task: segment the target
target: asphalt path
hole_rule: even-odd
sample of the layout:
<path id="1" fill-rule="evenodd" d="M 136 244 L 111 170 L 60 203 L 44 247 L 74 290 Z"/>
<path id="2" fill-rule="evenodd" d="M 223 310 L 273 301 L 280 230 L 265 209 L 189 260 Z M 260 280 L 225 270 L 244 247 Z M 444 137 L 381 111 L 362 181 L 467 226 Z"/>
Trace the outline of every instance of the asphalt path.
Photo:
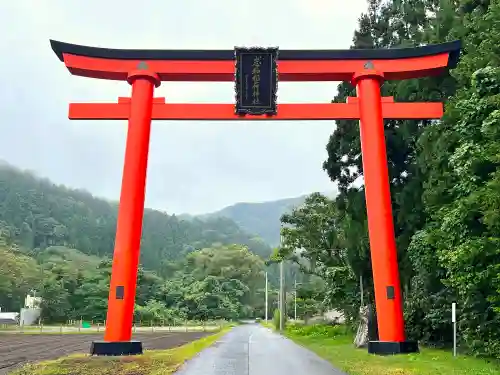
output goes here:
<path id="1" fill-rule="evenodd" d="M 296 344 L 292 341 L 258 324 L 249 324 L 236 327 L 220 339 L 217 343 L 203 351 L 197 356 L 183 365 L 175 375 L 316 375 L 347 375 L 332 367 L 330 363 L 322 359 L 312 352 Z"/>

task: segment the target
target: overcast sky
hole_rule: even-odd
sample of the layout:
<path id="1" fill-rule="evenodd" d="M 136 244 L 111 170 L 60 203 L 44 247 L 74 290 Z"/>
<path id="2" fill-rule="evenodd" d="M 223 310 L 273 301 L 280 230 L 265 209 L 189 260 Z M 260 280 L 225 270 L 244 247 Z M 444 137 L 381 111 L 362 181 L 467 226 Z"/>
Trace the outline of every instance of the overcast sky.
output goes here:
<path id="1" fill-rule="evenodd" d="M 120 121 L 68 121 L 68 103 L 92 101 L 115 102 L 118 96 L 129 96 L 130 88 L 127 83 L 72 77 L 50 48 L 49 38 L 71 43 L 112 48 L 231 49 L 235 46 L 278 46 L 282 49 L 349 49 L 358 17 L 366 8 L 365 0 L 180 0 L 176 1 L 82 0 L 0 0 L 0 158 L 20 168 L 33 170 L 39 175 L 68 186 L 85 189 L 96 195 L 112 199 L 119 198 L 127 123 Z M 153 122 L 148 174 L 146 206 L 161 209 L 171 213 L 201 213 L 213 211 L 238 202 L 256 202 L 296 196 L 309 192 L 333 190 L 333 185 L 321 167 L 326 155 L 325 146 L 334 127 L 333 122 Z M 233 102 L 233 83 L 164 83 L 155 93 L 173 102 Z M 279 83 L 278 102 L 329 102 L 335 94 L 337 83 Z M 251 17 L 254 26 L 248 26 Z"/>

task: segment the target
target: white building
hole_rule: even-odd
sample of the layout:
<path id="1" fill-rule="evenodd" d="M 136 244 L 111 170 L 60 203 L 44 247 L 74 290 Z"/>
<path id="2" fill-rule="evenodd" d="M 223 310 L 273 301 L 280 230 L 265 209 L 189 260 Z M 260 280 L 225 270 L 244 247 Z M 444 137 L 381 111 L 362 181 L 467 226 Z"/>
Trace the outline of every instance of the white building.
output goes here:
<path id="1" fill-rule="evenodd" d="M 0 312 L 0 324 L 18 324 L 19 318 L 19 313 L 11 312 Z"/>

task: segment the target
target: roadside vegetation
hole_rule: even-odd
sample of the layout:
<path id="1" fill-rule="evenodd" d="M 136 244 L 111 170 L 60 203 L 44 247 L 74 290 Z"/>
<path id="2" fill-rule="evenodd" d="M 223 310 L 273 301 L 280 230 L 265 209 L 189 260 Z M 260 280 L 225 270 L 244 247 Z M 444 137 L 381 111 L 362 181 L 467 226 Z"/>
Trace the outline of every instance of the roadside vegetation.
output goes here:
<path id="1" fill-rule="evenodd" d="M 403 293 L 406 332 L 409 339 L 419 341 L 430 347 L 449 347 L 453 341 L 451 306 L 455 301 L 460 349 L 470 355 L 500 360 L 500 91 L 500 0 L 405 0 L 391 1 L 369 0 L 367 12 L 361 16 L 353 37 L 353 48 L 381 48 L 412 47 L 461 39 L 463 47 L 459 64 L 449 75 L 402 81 L 385 81 L 381 89 L 383 96 L 393 96 L 398 102 L 433 101 L 446 103 L 444 117 L 439 121 L 413 121 L 385 120 L 385 131 L 389 177 L 401 288 Z M 361 304 L 374 304 L 374 295 L 364 189 L 358 120 L 339 120 L 331 135 L 327 147 L 328 157 L 323 166 L 329 177 L 338 186 L 339 194 L 333 199 L 317 193 L 307 197 L 303 205 L 282 216 L 282 247 L 274 258 L 300 264 L 302 272 L 317 276 L 326 284 L 322 298 L 323 311 L 334 309 L 341 312 L 350 325 L 356 326 Z M 349 82 L 342 82 L 333 102 L 344 103 L 348 97 L 357 95 L 355 89 Z M 458 360 L 458 371 L 464 371 L 465 365 Z"/>
<path id="2" fill-rule="evenodd" d="M 451 350 L 421 348 L 421 352 L 417 354 L 387 356 L 369 355 L 366 349 L 356 349 L 353 344 L 353 338 L 354 334 L 349 327 L 341 325 L 336 326 L 318 325 L 309 326 L 288 324 L 285 329 L 284 335 L 301 345 L 309 349 L 330 362 L 335 367 L 344 371 L 349 375 L 500 375 L 500 363 L 496 361 L 490 361 L 469 356 L 461 355 L 454 358 Z"/>

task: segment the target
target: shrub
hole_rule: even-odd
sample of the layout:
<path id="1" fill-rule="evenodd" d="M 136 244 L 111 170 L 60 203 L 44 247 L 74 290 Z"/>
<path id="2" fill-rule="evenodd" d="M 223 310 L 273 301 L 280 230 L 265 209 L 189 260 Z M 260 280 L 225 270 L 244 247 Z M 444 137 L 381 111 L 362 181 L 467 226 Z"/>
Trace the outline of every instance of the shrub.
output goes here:
<path id="1" fill-rule="evenodd" d="M 275 309 L 273 315 L 273 323 L 275 327 L 275 329 L 279 329 L 280 327 L 280 311 L 279 309 Z M 283 322 L 283 328 L 287 327 L 286 326 L 287 318 L 285 314 Z"/>
<path id="2" fill-rule="evenodd" d="M 329 326 L 331 325 L 312 325 L 310 326 L 294 324 L 287 327 L 287 331 L 291 334 L 299 336 L 318 337 L 324 337 L 333 338 L 341 336 L 345 336 L 348 332 L 348 327 L 341 325 Z"/>

